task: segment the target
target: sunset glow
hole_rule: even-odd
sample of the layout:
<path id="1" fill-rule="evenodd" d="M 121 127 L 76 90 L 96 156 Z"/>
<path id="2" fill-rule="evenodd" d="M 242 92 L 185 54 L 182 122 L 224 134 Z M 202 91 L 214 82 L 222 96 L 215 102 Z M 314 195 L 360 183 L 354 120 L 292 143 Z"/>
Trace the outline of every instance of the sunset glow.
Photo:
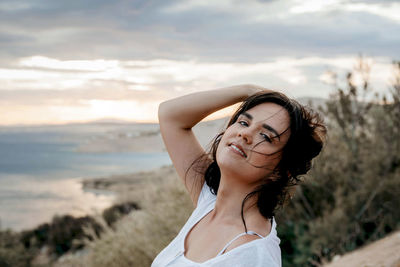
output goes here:
<path id="1" fill-rule="evenodd" d="M 176 2 L 155 3 L 142 6 L 134 3 L 127 6 L 118 0 L 110 7 L 106 2 L 90 8 L 95 16 L 83 16 L 86 5 L 71 6 L 63 1 L 47 6 L 32 2 L 5 2 L 0 5 L 0 11 L 9 15 L 1 17 L 0 38 L 4 39 L 0 61 L 0 125 L 27 124 L 54 124 L 111 118 L 133 121 L 157 122 L 157 107 L 162 101 L 192 92 L 219 88 L 236 84 L 251 83 L 284 92 L 293 97 L 310 97 L 327 98 L 332 91 L 332 74 L 341 80 L 353 69 L 360 53 L 371 66 L 370 83 L 377 92 L 386 92 L 393 76 L 391 63 L 398 55 L 400 21 L 399 16 L 400 4 L 396 2 L 381 3 L 372 1 L 358 2 L 342 0 L 316 1 L 250 1 L 245 4 L 227 0 L 215 2 L 193 0 Z M 201 19 L 208 14 L 209 28 Z M 362 82 L 360 77 L 353 76 L 354 84 Z M 55 24 L 53 15 L 59 18 Z M 43 10 L 47 10 L 48 15 L 44 15 Z"/>

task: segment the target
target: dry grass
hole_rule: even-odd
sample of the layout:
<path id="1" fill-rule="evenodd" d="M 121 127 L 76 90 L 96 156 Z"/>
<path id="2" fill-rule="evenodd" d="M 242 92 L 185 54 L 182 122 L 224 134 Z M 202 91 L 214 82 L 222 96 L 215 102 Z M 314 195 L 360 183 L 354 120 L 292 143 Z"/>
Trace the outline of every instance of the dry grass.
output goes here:
<path id="1" fill-rule="evenodd" d="M 139 266 L 149 266 L 155 257 L 177 234 L 186 221 L 193 209 L 193 206 L 187 193 L 183 185 L 174 172 L 169 171 L 170 174 L 166 176 L 163 181 L 151 182 L 142 185 L 140 189 L 122 193 L 119 198 L 118 202 L 129 201 L 135 201 L 139 203 L 141 210 L 134 211 L 117 223 L 113 229 L 107 227 L 105 223 L 101 222 L 106 229 L 100 238 L 88 243 L 88 249 L 82 252 L 78 255 L 69 255 L 61 258 L 55 266 L 94 266 L 99 267 L 106 266 L 110 267 Z M 90 228 L 86 231 L 90 232 Z"/>
<path id="2" fill-rule="evenodd" d="M 381 239 L 361 248 L 354 251 L 341 256 L 334 257 L 334 260 L 330 263 L 323 267 L 334 267 L 351 266 L 374 267 L 400 267 L 400 256 L 398 252 L 400 248 L 400 232 L 397 231 Z"/>

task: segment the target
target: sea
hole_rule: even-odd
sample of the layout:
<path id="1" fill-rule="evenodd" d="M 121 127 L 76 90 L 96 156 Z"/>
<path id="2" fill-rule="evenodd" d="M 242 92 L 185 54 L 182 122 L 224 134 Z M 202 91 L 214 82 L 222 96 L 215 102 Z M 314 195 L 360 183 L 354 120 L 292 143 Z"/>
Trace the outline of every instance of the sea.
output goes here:
<path id="1" fill-rule="evenodd" d="M 98 213 L 105 208 L 111 205 L 115 196 L 112 192 L 93 190 L 86 190 L 82 187 L 81 180 L 90 178 L 132 173 L 150 170 L 171 164 L 168 154 L 164 151 L 141 152 L 129 151 L 107 151 L 85 152 L 78 148 L 96 138 L 103 138 L 114 139 L 121 135 L 133 137 L 139 136 L 141 132 L 157 131 L 158 124 L 91 123 L 89 124 L 78 124 L 35 126 L 0 127 L 0 230 L 11 229 L 16 231 L 33 228 L 42 223 L 49 222 L 54 216 L 68 214 L 76 216 L 83 216 L 87 214 Z"/>

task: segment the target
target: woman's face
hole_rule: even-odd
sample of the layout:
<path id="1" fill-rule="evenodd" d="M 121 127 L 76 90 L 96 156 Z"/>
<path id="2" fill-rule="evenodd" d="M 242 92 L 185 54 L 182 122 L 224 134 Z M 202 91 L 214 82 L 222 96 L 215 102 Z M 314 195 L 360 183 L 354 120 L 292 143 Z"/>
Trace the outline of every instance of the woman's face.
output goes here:
<path id="1" fill-rule="evenodd" d="M 281 151 L 287 142 L 290 135 L 290 118 L 286 109 L 281 106 L 274 103 L 262 103 L 252 108 L 241 114 L 233 124 L 227 128 L 219 143 L 216 154 L 216 158 L 222 174 L 239 177 L 249 183 L 257 182 L 262 178 L 270 174 L 275 167 L 280 162 L 282 152 Z"/>

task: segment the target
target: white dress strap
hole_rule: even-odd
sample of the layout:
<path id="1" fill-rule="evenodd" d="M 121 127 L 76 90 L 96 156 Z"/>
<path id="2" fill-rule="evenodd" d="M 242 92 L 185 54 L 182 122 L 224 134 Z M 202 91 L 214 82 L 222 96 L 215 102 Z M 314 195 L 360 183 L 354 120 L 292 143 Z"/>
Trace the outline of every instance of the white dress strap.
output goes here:
<path id="1" fill-rule="evenodd" d="M 264 237 L 257 233 L 253 231 L 246 231 L 248 232 L 244 232 L 239 234 L 227 243 L 221 251 L 219 252 L 217 256 L 218 256 L 224 253 L 227 248 L 237 239 L 242 236 L 248 234 L 254 235 L 258 235 L 259 237 L 264 238 Z"/>

